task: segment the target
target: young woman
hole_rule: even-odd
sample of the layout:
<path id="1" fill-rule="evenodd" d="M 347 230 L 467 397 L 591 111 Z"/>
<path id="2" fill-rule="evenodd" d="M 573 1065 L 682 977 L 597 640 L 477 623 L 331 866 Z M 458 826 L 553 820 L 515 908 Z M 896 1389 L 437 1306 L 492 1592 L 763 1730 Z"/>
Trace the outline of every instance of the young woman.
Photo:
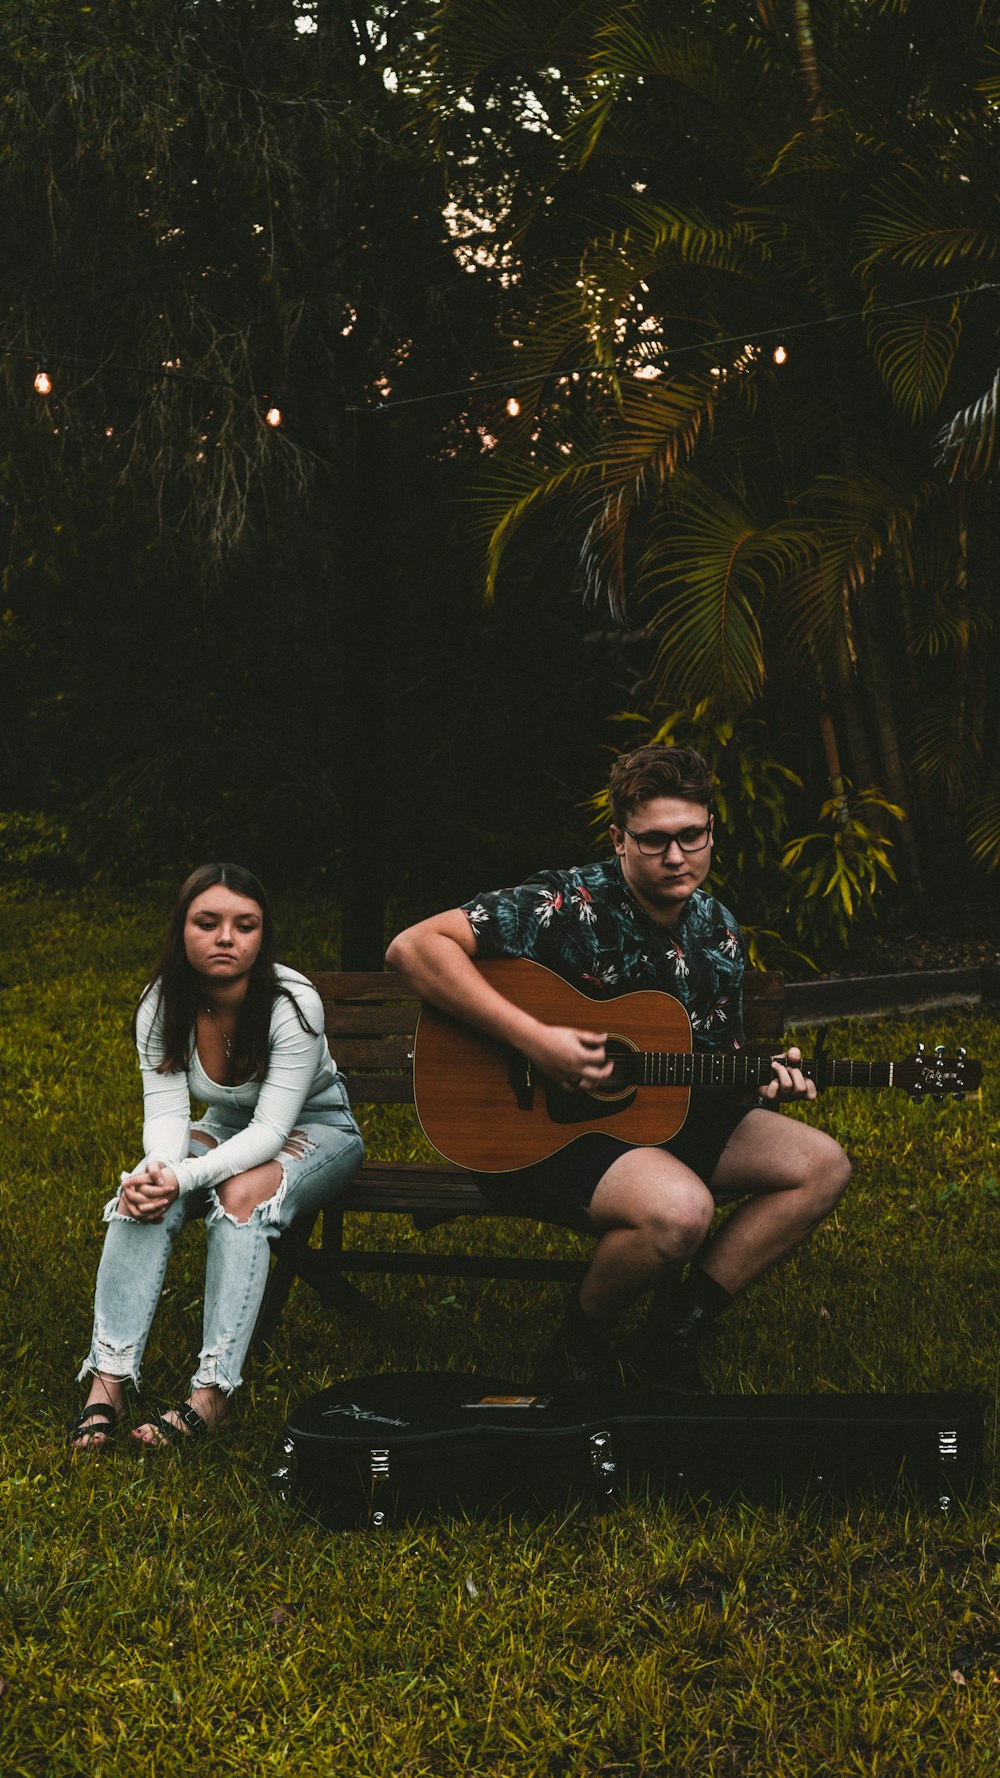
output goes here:
<path id="1" fill-rule="evenodd" d="M 92 1378 L 89 1396 L 68 1437 L 75 1450 L 107 1446 L 124 1415 L 126 1380 L 138 1385 L 141 1361 L 174 1238 L 190 1216 L 206 1217 L 207 1257 L 202 1351 L 186 1402 L 135 1427 L 131 1437 L 151 1450 L 203 1434 L 223 1421 L 240 1377 L 268 1274 L 269 1239 L 302 1212 L 327 1204 L 346 1188 L 363 1158 L 362 1139 L 325 1040 L 321 1000 L 303 975 L 275 963 L 271 916 L 264 890 L 252 873 L 232 864 L 210 864 L 194 872 L 181 887 L 151 982 L 140 998 L 133 1024 L 144 1086 L 144 1158 L 105 1209 L 107 1233 L 97 1280 L 93 1342 L 79 1379 Z M 191 1124 L 191 1098 L 207 1105 L 206 1116 Z"/>

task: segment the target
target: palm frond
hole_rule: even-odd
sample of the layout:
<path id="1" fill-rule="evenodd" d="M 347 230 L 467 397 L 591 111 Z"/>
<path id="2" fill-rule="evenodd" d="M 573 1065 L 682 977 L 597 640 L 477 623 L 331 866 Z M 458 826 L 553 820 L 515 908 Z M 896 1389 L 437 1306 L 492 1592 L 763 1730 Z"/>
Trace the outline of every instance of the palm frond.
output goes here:
<path id="1" fill-rule="evenodd" d="M 482 78 L 500 74 L 512 61 L 523 65 L 564 54 L 572 45 L 578 54 L 591 36 L 587 18 L 600 13 L 595 0 L 567 7 L 561 0 L 494 0 L 486 7 L 477 0 L 445 0 L 429 30 L 430 60 L 437 79 L 454 91 L 469 87 Z"/>
<path id="2" fill-rule="evenodd" d="M 635 199 L 621 202 L 625 226 L 595 243 L 580 260 L 578 323 L 603 361 L 613 362 L 624 328 L 630 326 L 638 342 L 636 301 L 640 287 L 652 284 L 655 295 L 644 297 L 644 320 L 658 319 L 657 337 L 661 352 L 669 355 L 670 345 L 705 338 L 708 344 L 715 329 L 705 297 L 692 299 L 689 274 L 703 274 L 707 281 L 719 273 L 753 283 L 763 280 L 771 250 L 770 239 L 756 239 L 751 220 L 740 217 L 718 224 L 692 205 L 649 203 Z M 683 290 L 676 277 L 678 273 L 688 274 L 688 285 Z"/>
<path id="3" fill-rule="evenodd" d="M 910 730 L 909 749 L 913 771 L 942 796 L 948 808 L 953 810 L 966 804 L 980 782 L 981 754 L 980 736 L 966 724 L 961 711 L 952 698 L 940 698 L 929 703 L 915 717 Z"/>
<path id="4" fill-rule="evenodd" d="M 1000 107 L 1000 48 L 996 44 L 988 45 L 987 53 L 991 62 L 987 72 L 975 83 L 975 90 L 980 93 L 990 107 Z"/>
<path id="5" fill-rule="evenodd" d="M 722 111 L 732 106 L 734 84 L 749 73 L 759 88 L 769 73 L 770 60 L 764 40 L 752 27 L 739 33 L 720 31 L 713 35 L 693 27 L 687 18 L 671 25 L 668 12 L 662 8 L 625 4 L 606 10 L 606 19 L 594 36 L 593 70 L 597 76 L 643 79 L 659 77 L 684 88 Z"/>
<path id="6" fill-rule="evenodd" d="M 620 432 L 603 454 L 600 499 L 584 535 L 580 558 L 586 586 L 591 598 L 606 597 L 613 615 L 622 620 L 626 611 L 625 548 L 629 525 L 639 501 L 650 496 L 691 458 L 704 431 L 711 426 L 720 400 L 727 393 L 708 377 L 654 384 L 625 383 L 622 387 Z"/>
<path id="7" fill-rule="evenodd" d="M 1000 249 L 996 226 L 956 218 L 955 189 L 951 184 L 934 184 L 910 170 L 895 172 L 877 186 L 856 231 L 863 254 L 860 270 L 870 270 L 880 259 L 913 270 L 933 268 L 944 269 L 957 262 L 987 262 L 996 258 Z"/>
<path id="8" fill-rule="evenodd" d="M 1000 412 L 1000 368 L 990 386 L 979 400 L 962 410 L 940 431 L 935 442 L 937 463 L 948 465 L 951 479 L 961 477 L 970 480 L 987 478 L 995 474 L 1000 466 L 1000 428 L 997 423 Z"/>
<path id="9" fill-rule="evenodd" d="M 585 455 L 558 464 L 530 461 L 525 464 L 495 464 L 488 487 L 476 503 L 478 521 L 474 530 L 487 533 L 485 598 L 490 603 L 495 596 L 497 579 L 505 551 L 515 535 L 536 509 L 557 500 L 599 474 L 599 467 Z"/>
<path id="10" fill-rule="evenodd" d="M 582 533 L 581 566 L 589 595 L 606 596 L 615 615 L 622 616 L 625 607 L 624 560 L 625 539 L 635 507 L 658 488 L 692 454 L 705 428 L 711 425 L 718 403 L 731 392 L 707 376 L 656 382 L 625 378 L 616 410 L 608 405 L 575 422 L 574 432 L 529 446 L 529 455 L 497 454 L 490 460 L 488 475 L 473 495 L 471 533 L 483 540 L 487 561 L 486 598 L 493 599 L 502 559 L 511 541 L 537 508 L 566 501 L 567 516 Z M 529 437 L 522 429 L 522 447 Z"/>
<path id="11" fill-rule="evenodd" d="M 784 641 L 792 654 L 809 663 L 833 644 L 854 655 L 852 601 L 863 594 L 883 551 L 895 534 L 909 530 L 918 502 L 911 484 L 896 483 L 872 469 L 846 476 L 819 476 L 796 502 L 794 512 L 799 525 L 808 525 L 816 547 L 797 572 L 782 583 L 780 602 L 785 622 Z"/>
<path id="12" fill-rule="evenodd" d="M 953 300 L 944 313 L 939 303 L 928 310 L 906 309 L 889 314 L 869 313 L 866 324 L 868 341 L 877 368 L 896 406 L 912 421 L 919 424 L 938 408 L 943 398 L 958 346 L 961 330 L 958 301 Z"/>
<path id="13" fill-rule="evenodd" d="M 970 853 L 974 861 L 990 874 L 1000 866 L 1000 793 L 994 793 L 979 802 L 972 811 L 967 834 Z"/>
<path id="14" fill-rule="evenodd" d="M 626 239 L 642 245 L 650 255 L 662 256 L 668 250 L 685 262 L 725 269 L 743 269 L 748 248 L 753 246 L 753 236 L 743 220 L 719 222 L 692 204 L 659 201 L 655 203 L 637 198 L 622 201 L 620 208 L 630 222 Z"/>
<path id="15" fill-rule="evenodd" d="M 654 89 L 657 124 L 683 142 L 710 142 L 712 156 L 721 163 L 744 169 L 750 161 L 766 163 L 769 151 L 766 140 L 757 140 L 753 125 L 762 118 L 780 131 L 790 104 L 782 60 L 749 16 L 739 31 L 720 25 L 710 30 L 689 15 L 678 17 L 660 5 L 621 4 L 604 8 L 602 21 L 595 32 L 589 59 L 589 81 L 595 97 L 591 111 L 579 123 L 567 145 L 584 162 L 601 143 L 607 152 L 631 143 L 633 152 L 641 148 L 634 98 L 640 84 Z"/>
<path id="16" fill-rule="evenodd" d="M 925 654 L 931 659 L 966 654 L 973 643 L 990 638 L 995 628 L 990 613 L 971 609 L 967 601 L 957 599 L 947 610 L 937 607 L 930 613 L 913 622 L 909 645 L 915 655 Z"/>
<path id="17" fill-rule="evenodd" d="M 785 176 L 817 172 L 839 172 L 846 177 L 854 174 L 860 152 L 884 150 L 884 144 L 873 139 L 867 141 L 859 135 L 855 121 L 842 110 L 834 110 L 810 123 L 808 127 L 796 130 L 780 146 L 765 176 L 768 182 Z"/>
<path id="18" fill-rule="evenodd" d="M 674 695 L 699 698 L 720 690 L 727 701 L 743 707 L 759 693 L 764 679 L 764 654 L 759 609 L 766 594 L 799 566 L 808 542 L 799 528 L 782 524 L 762 528 L 750 513 L 684 471 L 675 478 L 650 527 L 640 577 L 641 596 L 659 607 L 649 627 L 657 642 L 655 668 L 660 686 Z"/>

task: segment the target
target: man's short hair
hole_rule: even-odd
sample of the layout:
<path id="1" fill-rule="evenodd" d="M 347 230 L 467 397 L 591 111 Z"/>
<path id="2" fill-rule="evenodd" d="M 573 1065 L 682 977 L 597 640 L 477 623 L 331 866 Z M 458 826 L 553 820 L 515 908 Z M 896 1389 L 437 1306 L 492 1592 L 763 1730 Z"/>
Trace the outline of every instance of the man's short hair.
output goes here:
<path id="1" fill-rule="evenodd" d="M 636 805 L 656 797 L 672 797 L 712 806 L 712 777 L 704 758 L 695 749 L 657 745 L 645 745 L 619 757 L 612 768 L 609 785 L 611 820 L 621 828 Z"/>

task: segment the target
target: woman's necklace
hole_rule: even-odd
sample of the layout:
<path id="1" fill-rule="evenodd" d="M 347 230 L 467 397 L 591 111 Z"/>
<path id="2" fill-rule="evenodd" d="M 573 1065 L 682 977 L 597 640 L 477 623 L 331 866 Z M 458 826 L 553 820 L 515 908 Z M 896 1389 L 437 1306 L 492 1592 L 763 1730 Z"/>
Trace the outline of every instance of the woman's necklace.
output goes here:
<path id="1" fill-rule="evenodd" d="M 231 1037 L 222 1026 L 211 1006 L 206 1001 L 204 1009 L 219 1032 L 223 1043 L 227 1060 L 231 1062 L 233 1054 L 233 1045 Z"/>

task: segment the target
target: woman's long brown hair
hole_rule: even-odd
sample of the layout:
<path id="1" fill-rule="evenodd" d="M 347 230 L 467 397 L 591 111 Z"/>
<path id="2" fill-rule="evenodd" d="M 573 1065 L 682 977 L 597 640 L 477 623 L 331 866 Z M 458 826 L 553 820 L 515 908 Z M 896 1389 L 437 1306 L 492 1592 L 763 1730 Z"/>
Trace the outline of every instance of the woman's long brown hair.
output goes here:
<path id="1" fill-rule="evenodd" d="M 187 911 L 195 899 L 218 884 L 257 903 L 262 916 L 262 942 L 250 974 L 233 1041 L 233 1070 L 236 1081 L 266 1077 L 269 1063 L 271 1015 L 276 996 L 289 999 L 303 1028 L 312 1032 L 294 997 L 278 980 L 275 968 L 273 921 L 264 885 L 247 869 L 229 862 L 199 866 L 182 884 L 165 932 L 158 957 L 132 1020 L 132 1032 L 136 1038 L 139 1007 L 149 994 L 156 993 L 165 1054 L 156 1071 L 163 1073 L 186 1072 L 191 1062 L 196 1015 L 205 995 L 187 957 L 184 939 Z"/>

